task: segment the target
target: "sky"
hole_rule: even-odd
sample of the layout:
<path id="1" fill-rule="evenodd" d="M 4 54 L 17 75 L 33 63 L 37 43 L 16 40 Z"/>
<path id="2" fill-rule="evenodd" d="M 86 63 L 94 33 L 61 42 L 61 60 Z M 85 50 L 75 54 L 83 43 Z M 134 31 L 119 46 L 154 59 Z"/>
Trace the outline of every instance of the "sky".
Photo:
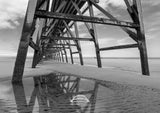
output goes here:
<path id="1" fill-rule="evenodd" d="M 0 52 L 0 56 L 16 56 L 18 48 L 18 46 L 21 34 L 23 22 L 27 6 L 28 0 L 0 0 Z M 159 39 L 160 33 L 160 0 L 142 0 L 143 16 L 145 31 L 146 35 L 146 39 L 148 54 L 149 57 L 160 57 L 160 37 Z M 96 25 L 98 37 L 98 40 L 100 48 L 126 44 L 135 43 L 127 34 L 118 27 L 106 25 Z M 104 8 L 118 19 L 120 20 L 127 21 L 131 21 L 130 17 L 126 11 L 126 7 L 123 0 L 100 0 L 100 1 L 99 5 Z M 137 57 L 139 56 L 139 52 L 137 48 L 133 49 L 125 49 L 121 50 L 107 51 L 101 52 L 101 56 L 104 57 Z M 92 42 L 81 42 L 82 51 L 84 56 L 95 56 L 95 52 L 94 45 Z M 79 33 L 80 31 L 80 37 L 90 37 L 90 35 L 86 32 L 87 30 L 84 25 L 83 23 L 78 23 Z M 94 8 L 95 12 L 95 16 L 101 17 L 105 17 L 99 10 Z M 33 51 L 30 47 L 29 50 L 28 55 L 32 55 Z M 87 13 L 84 15 L 88 15 Z"/>

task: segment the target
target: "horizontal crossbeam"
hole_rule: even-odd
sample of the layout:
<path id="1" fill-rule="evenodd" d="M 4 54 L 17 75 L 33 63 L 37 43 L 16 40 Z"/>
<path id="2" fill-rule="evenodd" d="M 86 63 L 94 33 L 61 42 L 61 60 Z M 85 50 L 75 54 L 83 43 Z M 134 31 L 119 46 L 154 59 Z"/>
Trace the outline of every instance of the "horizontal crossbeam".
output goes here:
<path id="1" fill-rule="evenodd" d="M 69 37 L 52 37 L 42 36 L 41 40 L 42 38 L 42 40 L 45 39 L 43 40 L 47 39 L 60 40 L 68 40 L 81 41 L 93 41 L 93 39 L 91 38 L 83 38 Z"/>
<path id="2" fill-rule="evenodd" d="M 130 44 L 128 45 L 123 45 L 111 47 L 109 47 L 98 49 L 101 51 L 110 50 L 121 49 L 134 48 L 138 47 L 138 44 Z"/>
<path id="3" fill-rule="evenodd" d="M 40 18 L 52 18 L 66 20 L 78 21 L 85 22 L 93 23 L 104 24 L 117 26 L 121 26 L 126 27 L 135 28 L 139 27 L 139 25 L 129 22 L 127 22 L 116 20 L 109 19 L 103 18 L 94 17 L 86 16 L 75 15 L 67 14 L 60 13 L 54 12 L 40 11 L 41 10 L 37 11 L 36 11 L 35 15 Z"/>
<path id="4" fill-rule="evenodd" d="M 78 46 L 75 44 L 49 44 L 52 46 L 56 46 L 54 45 L 59 46 Z"/>
<path id="5" fill-rule="evenodd" d="M 80 52 L 72 52 L 72 54 L 78 54 Z"/>
<path id="6" fill-rule="evenodd" d="M 66 46 L 62 47 L 46 47 L 49 48 L 55 48 L 56 49 L 61 48 L 64 49 L 62 48 L 66 49 L 64 48 L 69 49 L 69 47 L 64 47 Z"/>

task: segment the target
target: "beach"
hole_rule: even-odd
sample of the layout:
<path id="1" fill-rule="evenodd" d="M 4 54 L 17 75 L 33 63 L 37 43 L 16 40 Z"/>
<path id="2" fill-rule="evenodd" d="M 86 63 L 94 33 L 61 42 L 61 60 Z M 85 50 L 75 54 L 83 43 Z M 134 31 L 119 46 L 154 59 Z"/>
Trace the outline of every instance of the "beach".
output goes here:
<path id="1" fill-rule="evenodd" d="M 2 71 L 0 81 L 1 81 L 0 86 L 1 87 L 0 94 L 1 106 L 0 111 L 4 113 L 22 113 L 31 112 L 35 113 L 62 112 L 68 113 L 72 112 L 77 113 L 85 112 L 86 113 L 90 112 L 95 113 L 137 113 L 159 113 L 160 103 L 160 91 L 159 86 L 155 87 L 151 85 L 145 85 L 147 77 L 140 77 L 141 75 L 140 65 L 138 64 L 139 60 L 137 59 L 102 59 L 104 67 L 102 70 L 114 70 L 118 72 L 130 73 L 140 75 L 132 78 L 137 78 L 135 79 L 131 80 L 136 82 L 129 83 L 119 80 L 119 83 L 114 76 L 110 77 L 102 76 L 104 74 L 100 73 L 100 75 L 95 76 L 96 74 L 85 76 L 85 71 L 80 73 L 84 73 L 81 77 L 78 71 L 77 75 L 67 74 L 68 64 L 63 64 L 65 68 L 64 70 L 60 69 L 61 73 L 59 72 L 52 73 L 48 72 L 48 75 L 42 75 L 45 74 L 44 70 L 47 70 L 47 66 L 42 70 L 37 73 L 40 75 L 35 75 L 37 72 L 33 73 L 33 76 L 31 70 L 31 64 L 32 60 L 29 58 L 26 63 L 26 72 L 28 72 L 24 78 L 22 84 L 11 84 L 11 78 L 13 70 L 15 58 L 1 58 L 1 62 L 0 66 Z M 150 62 L 151 76 L 153 76 L 148 79 L 154 79 L 159 76 L 159 70 L 160 63 L 159 59 L 150 59 L 149 62 Z M 90 101 L 89 103 L 77 104 L 72 104 L 70 101 L 74 96 L 80 94 L 84 94 Z M 44 67 L 42 66 L 48 63 L 56 66 L 54 67 L 50 65 L 50 68 L 55 68 L 61 65 L 57 62 L 58 63 L 52 61 L 45 61 L 38 65 L 36 70 Z M 86 68 L 84 67 L 86 70 L 90 70 L 90 67 L 96 68 L 95 63 L 95 59 L 85 59 L 86 64 Z M 78 60 L 79 59 L 75 59 L 75 66 L 79 67 Z M 138 85 L 136 80 L 138 78 L 141 80 Z M 62 72 L 66 70 L 66 75 Z M 120 73 L 116 75 L 121 77 Z M 144 81 L 144 83 L 140 83 Z"/>

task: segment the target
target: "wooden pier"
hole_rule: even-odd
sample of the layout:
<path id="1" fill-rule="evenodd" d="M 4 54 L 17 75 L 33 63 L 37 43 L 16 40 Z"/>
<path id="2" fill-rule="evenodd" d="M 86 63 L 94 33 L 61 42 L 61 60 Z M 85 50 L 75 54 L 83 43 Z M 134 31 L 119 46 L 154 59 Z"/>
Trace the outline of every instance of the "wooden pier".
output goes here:
<path id="1" fill-rule="evenodd" d="M 142 73 L 144 75 L 150 75 L 149 71 L 148 62 L 147 52 L 145 39 L 145 35 L 142 14 L 141 0 L 133 0 L 132 2 L 129 0 L 124 0 L 129 15 L 133 22 L 127 22 L 124 20 L 119 20 L 99 5 L 99 0 L 29 0 L 28 6 L 24 22 L 24 24 L 20 41 L 16 60 L 14 70 L 12 81 L 15 82 L 22 81 L 25 63 L 29 45 L 34 49 L 34 54 L 33 59 L 32 68 L 36 68 L 37 64 L 44 59 L 52 59 L 68 63 L 68 57 L 70 57 L 73 65 L 74 61 L 74 54 L 79 54 L 80 64 L 84 66 L 83 56 L 80 41 L 90 41 L 94 43 L 97 62 L 97 67 L 101 68 L 102 66 L 101 57 L 100 53 L 107 50 L 123 49 L 134 48 L 138 48 L 140 54 Z M 110 47 L 100 48 L 98 41 L 98 37 L 96 29 L 96 24 L 100 24 L 114 26 L 119 26 L 123 31 L 127 33 L 129 37 L 136 42 L 133 44 Z M 77 22 L 83 22 L 87 29 L 91 37 L 80 37 Z M 94 13 L 93 6 L 106 16 L 102 18 L 97 17 Z M 34 43 L 33 39 L 33 34 L 37 33 L 37 39 Z M 89 16 L 84 16 L 84 13 L 88 11 L 89 12 Z M 72 51 L 75 46 L 78 51 Z M 74 26 L 74 32 L 70 29 Z M 66 51 L 68 49 L 70 53 Z M 64 67 L 65 72 L 66 71 Z"/>

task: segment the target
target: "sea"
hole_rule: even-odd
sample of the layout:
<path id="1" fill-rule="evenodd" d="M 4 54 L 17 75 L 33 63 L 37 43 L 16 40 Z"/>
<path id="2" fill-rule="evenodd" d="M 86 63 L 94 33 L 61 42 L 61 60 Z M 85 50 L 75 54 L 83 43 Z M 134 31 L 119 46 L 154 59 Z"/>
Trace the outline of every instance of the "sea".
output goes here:
<path id="1" fill-rule="evenodd" d="M 0 113 L 160 113 L 160 90 L 143 86 L 129 85 L 118 84 L 116 83 L 90 79 L 86 79 L 86 78 L 67 75 L 60 73 L 55 73 L 43 76 L 30 77 L 23 80 L 23 83 L 13 84 L 11 83 L 10 79 L 12 76 L 15 61 L 15 57 L 0 57 Z M 140 58 L 102 58 L 102 64 L 104 69 L 109 67 L 120 70 L 138 73 L 142 73 L 141 72 Z M 149 58 L 149 64 L 151 76 L 160 76 L 160 58 Z M 84 65 L 89 66 L 96 67 L 96 58 L 84 58 Z M 32 59 L 30 56 L 26 61 L 25 67 L 31 67 Z M 75 57 L 74 61 L 75 65 L 79 65 L 79 59 Z"/>
<path id="2" fill-rule="evenodd" d="M 109 57 L 111 58 L 104 58 L 106 57 L 102 58 L 102 67 L 105 68 L 111 67 L 112 68 L 121 70 L 126 71 L 134 72 L 139 73 L 141 73 L 141 66 L 140 59 L 138 58 L 115 58 Z M 0 79 L 4 77 L 11 77 L 13 72 L 15 61 L 16 58 L 14 57 L 0 57 Z M 149 66 L 151 75 L 160 75 L 160 58 L 149 58 L 148 63 L 149 61 Z M 86 66 L 90 66 L 97 67 L 97 63 L 96 58 L 92 57 L 87 57 L 85 58 L 84 59 L 84 65 Z M 25 67 L 29 67 L 30 69 L 32 62 L 32 57 L 28 57 L 26 60 Z M 74 64 L 80 65 L 80 62 L 78 58 L 74 58 Z M 72 63 L 71 62 L 70 58 L 68 63 Z"/>

